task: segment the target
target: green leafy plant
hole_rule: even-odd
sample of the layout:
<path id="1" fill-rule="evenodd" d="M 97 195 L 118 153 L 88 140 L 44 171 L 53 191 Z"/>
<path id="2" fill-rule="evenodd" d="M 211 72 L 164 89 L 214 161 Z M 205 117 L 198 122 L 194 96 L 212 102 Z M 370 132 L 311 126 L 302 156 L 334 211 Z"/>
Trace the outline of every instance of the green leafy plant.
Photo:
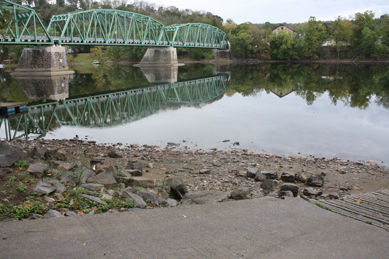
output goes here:
<path id="1" fill-rule="evenodd" d="M 16 190 L 19 190 L 17 191 L 24 193 L 27 188 L 28 187 L 21 182 L 20 181 L 16 188 Z"/>
<path id="2" fill-rule="evenodd" d="M 1 203 L 0 204 L 0 213 L 8 213 L 9 210 L 6 205 L 5 205 Z"/>
<path id="3" fill-rule="evenodd" d="M 43 214 L 48 210 L 48 206 L 43 203 L 44 202 L 39 201 L 35 201 L 29 202 L 31 201 L 26 201 L 26 202 L 17 206 L 13 206 L 11 213 L 12 216 L 18 219 L 26 218 L 27 217 L 32 213 Z"/>
<path id="4" fill-rule="evenodd" d="M 17 167 L 21 168 L 25 170 L 29 167 L 29 165 L 26 161 L 22 160 L 20 161 L 18 161 L 15 163 Z"/>
<path id="5" fill-rule="evenodd" d="M 9 176 L 8 179 L 8 181 L 15 181 L 16 180 L 16 176 Z"/>
<path id="6" fill-rule="evenodd" d="M 27 207 L 23 205 L 18 205 L 20 206 L 15 206 L 12 208 L 11 215 L 16 218 L 19 219 L 25 218 L 29 216 L 30 212 L 29 207 Z"/>

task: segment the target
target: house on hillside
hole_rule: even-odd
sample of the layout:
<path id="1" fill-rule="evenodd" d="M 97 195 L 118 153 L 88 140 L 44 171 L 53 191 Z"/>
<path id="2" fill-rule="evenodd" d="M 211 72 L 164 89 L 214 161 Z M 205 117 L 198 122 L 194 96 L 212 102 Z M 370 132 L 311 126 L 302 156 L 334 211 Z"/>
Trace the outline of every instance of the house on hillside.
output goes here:
<path id="1" fill-rule="evenodd" d="M 271 32 L 276 33 L 277 36 L 280 31 L 285 31 L 287 32 L 296 34 L 296 32 L 293 28 L 289 26 L 284 24 L 281 24 L 274 29 L 273 30 L 273 31 Z"/>

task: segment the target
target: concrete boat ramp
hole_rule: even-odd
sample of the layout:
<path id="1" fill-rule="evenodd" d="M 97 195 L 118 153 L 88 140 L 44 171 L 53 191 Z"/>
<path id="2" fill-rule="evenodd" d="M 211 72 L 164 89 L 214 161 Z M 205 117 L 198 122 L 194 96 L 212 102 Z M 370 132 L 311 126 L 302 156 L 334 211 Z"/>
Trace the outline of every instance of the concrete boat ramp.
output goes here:
<path id="1" fill-rule="evenodd" d="M 319 207 L 300 198 L 260 198 L 250 200 L 236 201 L 171 208 L 110 213 L 97 215 L 0 223 L 0 258 L 354 258 L 389 258 L 389 232 L 381 228 L 337 214 Z"/>

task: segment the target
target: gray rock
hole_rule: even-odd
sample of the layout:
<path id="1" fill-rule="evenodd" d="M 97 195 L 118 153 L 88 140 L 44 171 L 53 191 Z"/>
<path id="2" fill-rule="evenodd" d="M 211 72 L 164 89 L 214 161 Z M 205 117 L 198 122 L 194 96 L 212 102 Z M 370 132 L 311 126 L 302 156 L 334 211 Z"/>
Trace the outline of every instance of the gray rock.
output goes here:
<path id="1" fill-rule="evenodd" d="M 45 178 L 44 181 L 49 183 L 53 185 L 54 186 L 56 190 L 54 191 L 57 193 L 61 193 L 65 191 L 66 191 L 66 187 L 58 180 L 53 178 Z"/>
<path id="2" fill-rule="evenodd" d="M 295 198 L 298 195 L 299 187 L 298 185 L 291 183 L 283 183 L 281 186 L 281 192 L 284 191 L 291 191 L 293 194 Z"/>
<path id="3" fill-rule="evenodd" d="M 199 173 L 200 174 L 210 174 L 211 172 L 212 171 L 208 168 L 204 168 L 200 170 Z"/>
<path id="4" fill-rule="evenodd" d="M 295 197 L 293 193 L 294 192 L 287 190 L 289 191 L 280 191 L 279 196 L 284 197 Z"/>
<path id="5" fill-rule="evenodd" d="M 130 177 L 135 176 L 142 176 L 143 174 L 143 172 L 139 170 L 135 169 L 136 170 L 129 169 L 131 170 L 127 170 L 127 171 L 130 175 Z"/>
<path id="6" fill-rule="evenodd" d="M 245 170 L 240 170 L 237 172 L 237 176 L 242 177 L 246 177 L 247 173 L 247 171 Z"/>
<path id="7" fill-rule="evenodd" d="M 61 182 L 66 182 L 69 186 L 73 186 L 81 184 L 86 182 L 87 179 L 97 174 L 92 170 L 84 166 L 83 166 L 81 167 L 80 167 L 75 171 L 74 172 L 68 171 L 62 173 L 61 176 Z"/>
<path id="8" fill-rule="evenodd" d="M 301 173 L 297 173 L 295 177 L 296 180 L 304 183 L 307 181 L 310 176 L 309 175 L 307 172 L 299 172 Z"/>
<path id="9" fill-rule="evenodd" d="M 1 146 L 0 147 L 0 166 L 3 167 L 9 167 L 13 165 L 16 162 L 20 160 L 23 160 L 24 156 L 24 154 L 21 150 L 9 147 Z"/>
<path id="10" fill-rule="evenodd" d="M 59 212 L 54 210 L 50 210 L 44 215 L 48 218 L 61 218 L 66 217 Z"/>
<path id="11" fill-rule="evenodd" d="M 228 200 L 228 194 L 225 192 L 211 190 L 213 191 L 201 191 L 193 192 L 185 194 L 185 196 L 182 202 L 183 205 L 200 204 L 219 202 L 220 202 Z"/>
<path id="12" fill-rule="evenodd" d="M 337 192 L 333 192 L 331 193 L 327 196 L 331 199 L 339 199 L 339 194 Z"/>
<path id="13" fill-rule="evenodd" d="M 249 178 L 255 178 L 257 174 L 259 171 L 259 169 L 255 167 L 251 167 L 247 169 L 246 176 Z"/>
<path id="14" fill-rule="evenodd" d="M 143 198 L 144 201 L 150 200 L 153 203 L 157 205 L 159 205 L 158 200 L 159 195 L 156 194 L 151 192 L 145 191 L 141 191 L 140 193 L 139 191 L 139 196 Z"/>
<path id="15" fill-rule="evenodd" d="M 187 187 L 185 183 L 182 178 L 176 177 L 178 178 L 170 178 L 166 181 L 166 185 L 169 189 L 174 198 L 182 199 L 187 192 L 188 192 Z"/>
<path id="16" fill-rule="evenodd" d="M 95 194 L 102 194 L 104 192 L 105 188 L 103 184 L 88 183 L 86 184 L 82 184 L 81 186 L 83 189 L 83 193 L 92 195 Z"/>
<path id="17" fill-rule="evenodd" d="M 81 197 L 91 200 L 100 204 L 106 204 L 104 205 L 108 204 L 106 202 L 101 200 L 100 198 L 93 196 L 85 194 L 80 194 Z"/>
<path id="18" fill-rule="evenodd" d="M 126 169 L 133 169 L 133 170 L 135 169 L 141 171 L 143 171 L 143 167 L 142 162 L 135 160 L 129 160 L 127 164 Z"/>
<path id="19" fill-rule="evenodd" d="M 116 197 L 120 196 L 118 191 L 109 189 L 108 191 L 107 189 L 107 193 L 112 196 L 115 197 Z"/>
<path id="20" fill-rule="evenodd" d="M 73 211 L 67 211 L 65 215 L 68 216 L 73 217 L 78 215 Z"/>
<path id="21" fill-rule="evenodd" d="M 274 191 L 280 187 L 282 182 L 277 180 L 269 179 L 264 180 L 261 184 L 261 188 L 265 189 L 264 190 L 273 192 Z"/>
<path id="22" fill-rule="evenodd" d="M 310 197 L 316 197 L 321 195 L 322 193 L 323 192 L 310 187 L 307 187 L 309 188 L 305 188 L 303 191 L 303 194 Z"/>
<path id="23" fill-rule="evenodd" d="M 40 178 L 45 174 L 48 172 L 49 166 L 50 165 L 41 162 L 39 163 L 38 163 L 30 165 L 28 169 L 27 170 L 28 172 L 36 177 Z"/>
<path id="24" fill-rule="evenodd" d="M 314 176 L 309 177 L 306 182 L 307 185 L 309 186 L 313 186 L 322 187 L 324 183 L 324 180 L 322 176 L 318 175 L 314 175 Z"/>
<path id="25" fill-rule="evenodd" d="M 91 168 L 94 164 L 95 165 L 106 159 L 106 157 L 102 157 L 101 156 L 97 157 L 93 157 L 90 161 Z"/>
<path id="26" fill-rule="evenodd" d="M 125 170 L 123 171 L 119 171 L 115 173 L 115 175 L 124 179 L 128 179 L 132 177 L 133 175 L 129 172 L 133 170 Z"/>
<path id="27" fill-rule="evenodd" d="M 62 149 L 57 149 L 53 150 L 49 150 L 44 153 L 44 155 L 45 159 L 56 160 L 66 161 L 67 159 L 67 152 Z"/>
<path id="28" fill-rule="evenodd" d="M 127 184 L 127 185 L 131 186 L 135 186 L 149 188 L 154 188 L 154 183 L 156 182 L 152 179 L 147 178 L 143 177 L 135 177 L 128 179 Z"/>
<path id="29" fill-rule="evenodd" d="M 112 173 L 107 172 L 103 172 L 103 173 L 98 174 L 89 178 L 88 177 L 88 182 L 91 183 L 98 183 L 108 187 L 109 186 L 116 186 L 117 184 L 117 182 Z"/>
<path id="30" fill-rule="evenodd" d="M 123 152 L 122 152 L 118 150 L 114 150 L 108 153 L 109 158 L 110 157 L 113 158 L 123 158 Z"/>
<path id="31" fill-rule="evenodd" d="M 283 172 L 281 176 L 281 180 L 285 182 L 289 182 L 293 183 L 295 180 L 295 173 L 288 171 L 290 172 Z"/>
<path id="32" fill-rule="evenodd" d="M 33 189 L 33 193 L 34 192 L 40 195 L 40 196 L 52 193 L 53 192 L 57 189 L 49 183 L 43 181 L 39 181 L 37 184 L 37 186 Z"/>
<path id="33" fill-rule="evenodd" d="M 169 198 L 165 200 L 167 201 L 165 202 L 167 202 L 169 207 L 176 207 L 177 205 L 177 201 L 174 199 Z"/>
<path id="34" fill-rule="evenodd" d="M 267 178 L 265 179 L 277 179 L 278 177 L 277 171 L 264 171 L 260 172 Z"/>
<path id="35" fill-rule="evenodd" d="M 266 180 L 266 176 L 261 173 L 262 172 L 257 172 L 257 174 L 255 176 L 255 181 L 262 181 Z"/>
<path id="36" fill-rule="evenodd" d="M 70 163 L 62 162 L 60 164 L 59 162 L 57 169 L 64 171 L 70 171 L 76 169 L 78 166 L 79 165 L 75 162 Z"/>
<path id="37" fill-rule="evenodd" d="M 39 159 L 44 159 L 44 154 L 43 150 L 39 149 L 41 148 L 35 147 L 34 146 L 33 150 L 30 151 L 27 156 L 32 159 L 36 159 L 41 160 Z"/>
<path id="38" fill-rule="evenodd" d="M 108 194 L 103 194 L 101 198 L 102 199 L 110 200 L 114 198 L 110 195 Z"/>
<path id="39" fill-rule="evenodd" d="M 237 200 L 247 199 L 248 198 L 247 195 L 249 194 L 249 190 L 248 188 L 240 187 L 239 188 L 233 189 L 230 194 L 230 198 Z"/>
<path id="40" fill-rule="evenodd" d="M 56 201 L 54 198 L 48 197 L 43 198 L 46 199 L 44 200 L 51 203 Z"/>
<path id="41" fill-rule="evenodd" d="M 118 168 L 115 164 L 112 159 L 108 158 L 106 158 L 95 165 L 95 170 L 96 174 L 99 174 L 104 172 L 108 172 L 112 173 L 117 172 Z"/>
<path id="42" fill-rule="evenodd" d="M 132 200 L 134 207 L 141 208 L 145 208 L 147 205 L 145 201 L 138 195 L 134 193 L 130 192 L 126 190 L 123 191 L 123 196 L 128 199 Z"/>

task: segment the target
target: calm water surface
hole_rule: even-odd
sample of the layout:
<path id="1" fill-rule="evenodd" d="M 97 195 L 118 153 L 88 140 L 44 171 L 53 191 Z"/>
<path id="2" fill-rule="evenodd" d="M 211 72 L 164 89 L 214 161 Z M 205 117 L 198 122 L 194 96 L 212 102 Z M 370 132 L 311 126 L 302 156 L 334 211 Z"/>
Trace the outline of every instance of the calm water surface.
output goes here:
<path id="1" fill-rule="evenodd" d="M 85 109 L 86 105 L 79 105 L 77 110 L 67 114 L 65 109 L 55 112 L 48 110 L 41 115 L 24 115 L 31 123 L 23 128 L 19 126 L 21 116 L 2 120 L 0 135 L 1 139 L 18 137 L 25 138 L 43 137 L 49 139 L 60 138 L 72 138 L 77 135 L 102 143 L 131 143 L 164 145 L 168 142 L 175 142 L 191 148 L 233 148 L 232 143 L 239 142 L 239 148 L 246 148 L 258 152 L 274 153 L 281 155 L 294 155 L 344 158 L 354 160 L 371 160 L 389 164 L 389 66 L 375 65 L 272 65 L 216 67 L 212 65 L 187 65 L 172 73 L 172 77 L 159 79 L 154 75 L 165 74 L 159 71 L 150 71 L 142 72 L 139 68 L 127 67 L 73 67 L 77 71 L 70 79 L 66 100 L 112 93 L 134 89 L 151 89 L 138 96 L 144 102 L 130 111 L 119 112 L 119 107 L 124 107 L 125 102 L 108 104 L 104 99 L 98 99 L 93 106 L 103 110 L 92 115 L 92 110 Z M 32 105 L 55 102 L 50 100 L 40 100 L 38 91 L 32 93 L 31 87 L 13 78 L 2 70 L 1 95 L 2 101 L 27 101 Z M 11 136 L 6 135 L 6 122 L 11 127 Z M 174 87 L 165 81 L 183 83 Z M 151 90 L 160 87 L 171 87 L 167 90 Z M 37 131 L 33 121 L 45 131 Z"/>

